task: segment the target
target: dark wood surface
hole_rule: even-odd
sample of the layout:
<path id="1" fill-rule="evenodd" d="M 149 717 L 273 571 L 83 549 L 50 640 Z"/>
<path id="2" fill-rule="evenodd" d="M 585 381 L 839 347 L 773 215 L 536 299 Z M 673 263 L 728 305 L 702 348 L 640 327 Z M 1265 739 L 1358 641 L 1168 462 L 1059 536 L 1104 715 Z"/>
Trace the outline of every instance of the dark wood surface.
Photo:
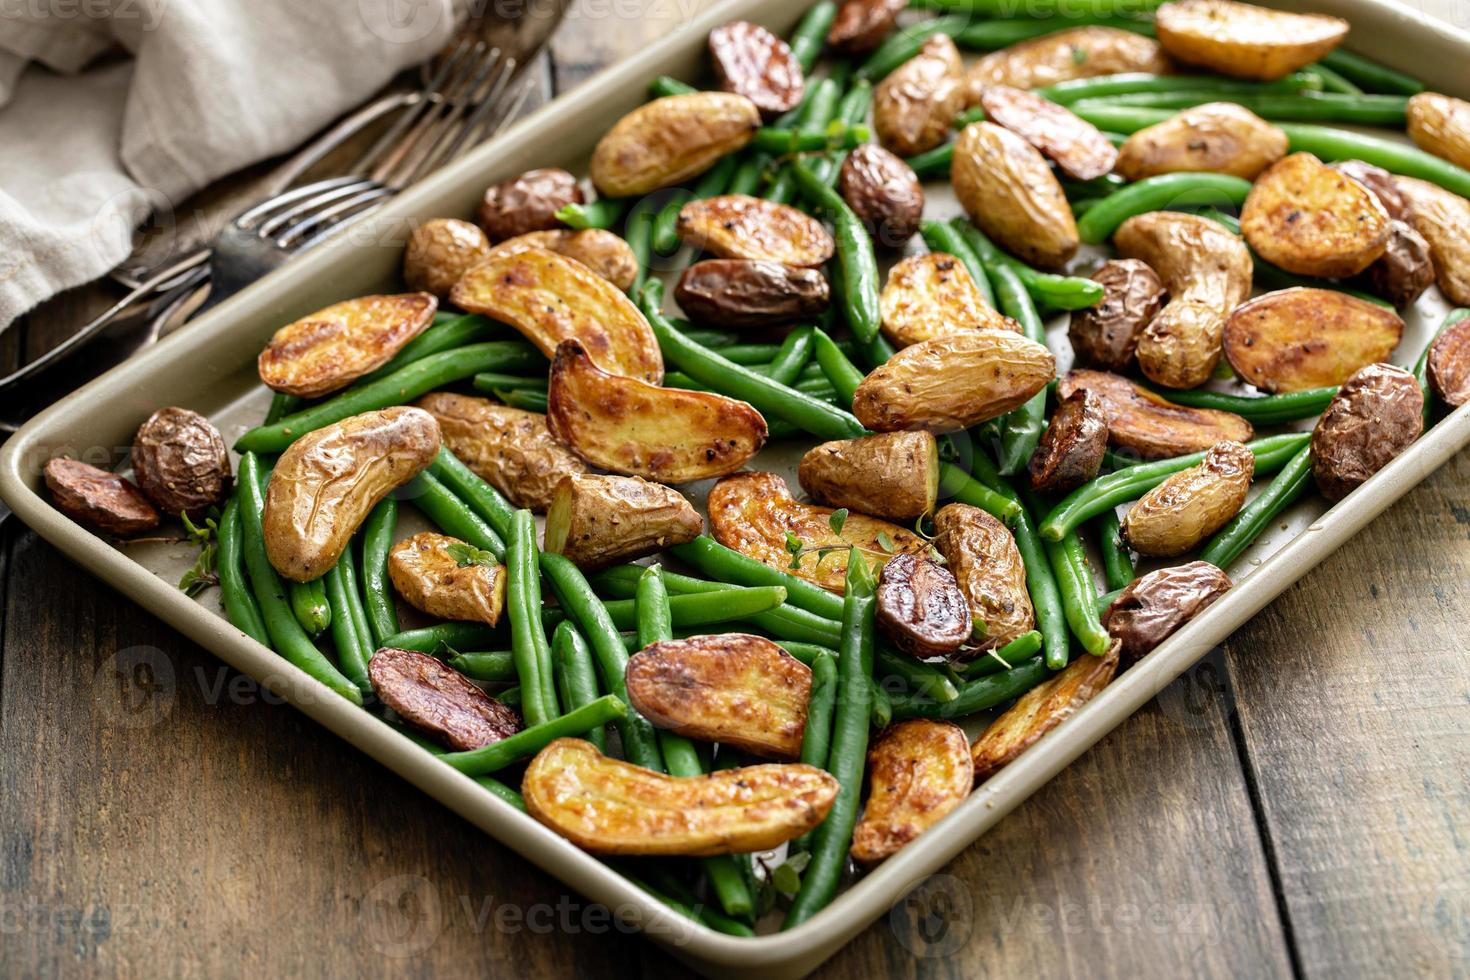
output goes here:
<path id="1" fill-rule="evenodd" d="M 1119 977 L 1470 974 L 1470 669 L 1463 629 L 1470 616 L 1470 455 L 1460 454 L 1260 615 L 824 967 L 823 976 L 956 977 L 1075 974 Z M 610 924 L 606 914 L 286 707 L 87 576 L 13 520 L 0 537 L 0 976 L 568 976 L 685 975 L 686 969 L 657 947 Z M 549 92 L 564 90 L 664 31 L 702 4 L 670 4 L 639 20 L 606 15 L 607 5 L 574 6 L 543 70 Z M 22 342 L 0 339 L 0 367 L 46 344 L 99 301 L 100 291 L 78 291 L 31 316 Z"/>

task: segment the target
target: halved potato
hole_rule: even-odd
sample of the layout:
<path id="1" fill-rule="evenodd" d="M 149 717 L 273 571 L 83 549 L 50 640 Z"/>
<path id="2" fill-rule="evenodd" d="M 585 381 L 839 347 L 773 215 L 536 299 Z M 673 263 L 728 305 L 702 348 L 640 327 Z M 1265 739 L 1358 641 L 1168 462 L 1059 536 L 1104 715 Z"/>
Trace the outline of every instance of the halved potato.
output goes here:
<path id="1" fill-rule="evenodd" d="M 770 472 L 747 472 L 724 478 L 710 489 L 706 502 L 710 533 L 719 543 L 763 563 L 806 580 L 839 594 L 843 592 L 849 548 L 856 546 L 877 573 L 892 554 L 907 552 L 925 554 L 929 546 L 921 537 L 898 526 L 860 513 L 849 513 L 838 534 L 830 526 L 833 509 L 796 502 L 782 477 Z M 788 534 L 800 543 L 803 552 L 793 568 L 793 554 L 788 548 Z"/>
<path id="2" fill-rule="evenodd" d="M 967 215 L 986 235 L 1029 263 L 1049 269 L 1060 268 L 1076 253 L 1081 241 L 1069 203 L 1045 158 L 1021 136 L 987 121 L 968 124 L 955 141 L 951 175 L 952 187 Z"/>
<path id="3" fill-rule="evenodd" d="M 884 567 L 876 593 L 875 623 L 879 632 L 899 650 L 919 659 L 950 656 L 971 639 L 974 627 L 968 600 L 953 574 L 940 561 L 941 556 L 925 557 L 913 554 L 900 554 L 891 559 Z"/>
<path id="4" fill-rule="evenodd" d="M 1120 643 L 1120 665 L 1125 668 L 1150 652 L 1230 589 L 1233 584 L 1226 573 L 1211 563 L 1197 560 L 1179 565 L 1160 568 L 1133 579 L 1109 605 L 1101 620 L 1110 635 Z"/>
<path id="5" fill-rule="evenodd" d="M 1254 428 L 1246 419 L 1226 411 L 1179 406 L 1117 374 L 1088 370 L 1073 370 L 1059 380 L 1057 396 L 1063 400 L 1079 389 L 1089 390 L 1101 398 L 1107 420 L 1110 445 L 1143 459 L 1163 459 L 1204 450 L 1221 441 L 1250 441 Z"/>
<path id="6" fill-rule="evenodd" d="M 1070 716 L 1105 687 L 1116 673 L 1119 661 L 1119 644 L 1115 641 L 1103 656 L 1082 655 L 1076 658 L 1065 670 L 1025 694 L 1008 710 L 992 722 L 971 748 L 975 781 L 980 782 L 994 774 Z"/>
<path id="7" fill-rule="evenodd" d="M 600 194 L 611 198 L 643 195 L 657 189 L 677 185 L 704 172 L 721 158 L 742 148 L 752 139 L 762 123 L 758 107 L 742 95 L 720 92 L 700 92 L 659 98 L 643 104 L 618 120 L 596 145 L 589 166 L 589 175 Z"/>
<path id="8" fill-rule="evenodd" d="M 506 568 L 495 561 L 475 561 L 468 544 L 460 539 L 432 532 L 423 532 L 396 543 L 389 552 L 388 563 L 389 576 L 396 590 L 413 607 L 436 618 L 498 625 L 505 604 Z"/>
<path id="9" fill-rule="evenodd" d="M 1412 208 L 1412 225 L 1429 243 L 1438 286 L 1450 301 L 1461 306 L 1470 305 L 1470 201 L 1435 184 L 1414 178 L 1398 176 L 1394 180 L 1398 189 L 1408 200 Z"/>
<path id="10" fill-rule="evenodd" d="M 940 337 L 904 348 L 864 378 L 854 394 L 853 412 L 864 425 L 876 432 L 921 429 L 939 433 L 959 431 L 1003 415 L 1029 400 L 1055 377 L 1055 358 L 1046 347 L 1010 330 L 983 329 Z"/>
<path id="11" fill-rule="evenodd" d="M 493 698 L 463 675 L 435 657 L 415 651 L 386 647 L 374 652 L 367 666 L 369 680 L 378 699 L 404 722 L 425 733 L 454 751 L 471 751 L 516 734 L 522 727 L 516 712 Z"/>
<path id="12" fill-rule="evenodd" d="M 660 387 L 605 371 L 595 364 L 580 342 L 567 339 L 556 350 L 550 374 L 547 422 L 550 433 L 589 463 L 603 469 L 662 482 L 679 483 L 723 475 L 740 467 L 764 445 L 768 432 L 764 417 L 747 403 L 712 393 Z"/>
<path id="13" fill-rule="evenodd" d="M 1470 102 L 1433 92 L 1421 92 L 1410 98 L 1407 107 L 1407 132 L 1418 146 L 1463 168 L 1470 167 Z"/>
<path id="14" fill-rule="evenodd" d="M 1325 164 L 1309 153 L 1295 153 L 1277 162 L 1256 179 L 1242 209 L 1240 226 L 1245 239 L 1263 260 L 1297 274 L 1331 278 L 1350 277 L 1363 271 L 1383 254 L 1389 238 L 1389 216 L 1379 199 L 1360 182 Z"/>
<path id="15" fill-rule="evenodd" d="M 1341 386 L 1314 428 L 1310 444 L 1314 478 L 1321 493 L 1332 503 L 1342 499 L 1408 448 L 1421 435 L 1424 425 L 1424 395 L 1414 374 L 1391 364 L 1372 364 L 1360 370 Z"/>
<path id="16" fill-rule="evenodd" d="M 450 298 L 457 307 L 503 321 L 522 333 L 549 358 L 562 341 L 577 340 L 602 370 L 656 384 L 662 380 L 663 364 L 659 345 L 645 317 L 625 294 L 580 262 L 537 246 L 523 251 L 496 255 L 472 269 L 455 285 Z"/>
<path id="17" fill-rule="evenodd" d="M 1241 305 L 1229 316 L 1224 333 L 1224 353 L 1237 376 L 1266 392 L 1281 393 L 1338 385 L 1368 364 L 1386 360 L 1399 343 L 1405 323 L 1393 310 L 1333 289 L 1291 288 L 1263 294 Z"/>
<path id="18" fill-rule="evenodd" d="M 890 269 L 880 297 L 883 334 L 897 347 L 904 347 L 945 335 L 980 328 L 1004 329 L 1019 332 L 1019 325 L 988 304 L 967 269 L 959 259 L 946 253 L 928 253 L 904 258 Z"/>
<path id="19" fill-rule="evenodd" d="M 779 760 L 795 760 L 800 755 L 812 682 L 811 670 L 769 639 L 748 634 L 730 633 L 664 641 L 649 645 L 628 660 L 626 675 L 630 704 L 656 726 L 690 738 L 732 746 L 761 757 Z"/>
<path id="20" fill-rule="evenodd" d="M 676 224 L 678 236 L 694 247 L 723 258 L 771 261 L 799 267 L 815 267 L 823 264 L 834 255 L 835 244 L 830 234 L 820 222 L 791 206 L 747 195 L 722 195 L 688 202 L 680 210 Z"/>
<path id="21" fill-rule="evenodd" d="M 272 390 L 304 398 L 316 398 L 336 391 L 383 365 L 433 321 L 438 301 L 431 293 L 419 292 L 406 294 L 365 296 L 331 305 L 277 330 L 257 359 L 260 380 Z"/>
<path id="22" fill-rule="evenodd" d="M 1144 556 L 1173 557 L 1189 552 L 1232 519 L 1244 504 L 1254 472 L 1255 458 L 1249 449 L 1237 442 L 1220 442 L 1206 451 L 1200 463 L 1172 475 L 1149 491 L 1129 509 L 1121 524 L 1121 539 Z"/>
<path id="23" fill-rule="evenodd" d="M 1106 26 L 1085 26 L 1062 30 L 1010 46 L 983 56 L 972 65 L 967 76 L 970 104 L 978 104 L 985 89 L 993 85 L 1005 85 L 1020 89 L 1032 89 L 1068 80 L 1123 73 L 1165 74 L 1173 69 L 1157 41 L 1134 32 Z"/>
<path id="24" fill-rule="evenodd" d="M 447 298 L 453 286 L 464 273 L 489 255 L 490 244 L 483 230 L 471 222 L 449 218 L 439 218 L 425 222 L 414 229 L 405 247 L 402 270 L 404 281 L 412 289 L 431 293 L 438 297 Z"/>
<path id="25" fill-rule="evenodd" d="M 1288 142 L 1285 132 L 1239 105 L 1227 102 L 1217 102 L 1186 109 L 1164 121 L 1137 131 L 1128 137 L 1119 149 L 1115 171 L 1132 182 L 1172 172 L 1208 172 L 1228 174 L 1251 180 L 1287 154 Z"/>
<path id="26" fill-rule="evenodd" d="M 956 114 L 963 108 L 966 99 L 964 68 L 960 54 L 953 40 L 944 33 L 926 38 L 917 54 L 892 71 L 878 83 L 873 93 L 873 114 L 874 130 L 880 145 L 902 157 L 908 157 L 936 147 L 945 140 Z"/>
<path id="27" fill-rule="evenodd" d="M 1023 90 L 1006 86 L 987 86 L 981 97 L 981 105 L 991 121 L 1019 135 L 1057 165 L 1059 169 L 1076 180 L 1092 180 L 1110 172 L 1118 158 L 1118 152 L 1096 127 L 1077 116 L 1063 106 Z"/>
<path id="28" fill-rule="evenodd" d="M 1428 353 L 1426 368 L 1432 390 L 1439 399 L 1451 407 L 1458 407 L 1470 400 L 1470 320 L 1461 320 L 1444 330 L 1433 342 Z"/>
<path id="29" fill-rule="evenodd" d="M 1348 33 L 1350 23 L 1340 18 L 1317 14 L 1298 14 L 1227 0 L 1174 0 L 1157 9 L 1155 20 L 1159 42 L 1169 56 L 1188 64 L 1201 65 L 1229 76 L 1266 81 L 1279 79 L 1331 52 Z"/>
<path id="30" fill-rule="evenodd" d="M 939 477 L 939 454 L 935 435 L 926 431 L 902 431 L 823 443 L 805 453 L 797 473 L 801 487 L 819 503 L 853 510 L 896 521 L 909 522 L 932 511 L 937 497 Z"/>
<path id="31" fill-rule="evenodd" d="M 544 543 L 546 551 L 562 554 L 581 568 L 593 569 L 643 556 L 693 539 L 701 533 L 704 521 L 687 500 L 675 490 L 640 478 L 592 474 L 574 474 L 562 479 L 546 515 Z"/>
<path id="32" fill-rule="evenodd" d="M 503 241 L 490 248 L 485 258 L 517 254 L 534 247 L 549 250 L 580 262 L 625 293 L 635 280 L 638 272 L 638 261 L 632 250 L 624 240 L 612 232 L 602 229 L 589 228 L 581 230 L 558 229 L 529 232 Z"/>
<path id="33" fill-rule="evenodd" d="M 977 650 L 1000 646 L 1031 630 L 1035 625 L 1034 609 L 1027 590 L 1025 565 L 1010 529 L 987 512 L 967 504 L 954 503 L 941 508 L 935 517 L 936 535 L 933 546 L 946 558 L 946 564 L 969 603 L 973 621 L 986 623 L 987 633 Z"/>
<path id="34" fill-rule="evenodd" d="M 590 742 L 562 737 L 541 750 L 526 769 L 521 788 L 529 814 L 585 850 L 605 854 L 701 856 L 769 850 L 812 829 L 826 817 L 839 787 L 834 777 L 816 767 L 800 764 L 768 764 L 721 770 L 698 777 L 672 777 L 602 755 Z"/>
<path id="35" fill-rule="evenodd" d="M 854 829 L 850 853 L 855 861 L 871 866 L 893 855 L 964 801 L 973 788 L 974 774 L 969 743 L 963 729 L 953 723 L 924 719 L 911 719 L 886 727 L 867 756 L 870 792 L 863 816 Z"/>

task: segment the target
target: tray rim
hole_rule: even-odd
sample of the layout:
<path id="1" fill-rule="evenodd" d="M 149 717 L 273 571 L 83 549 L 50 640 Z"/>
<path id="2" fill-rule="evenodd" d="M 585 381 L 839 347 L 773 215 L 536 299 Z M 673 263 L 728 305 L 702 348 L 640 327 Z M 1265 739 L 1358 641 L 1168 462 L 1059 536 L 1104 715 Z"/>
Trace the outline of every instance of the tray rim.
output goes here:
<path id="1" fill-rule="evenodd" d="M 37 491 L 38 476 L 26 468 L 35 451 L 83 400 L 124 398 L 129 389 L 182 363 L 209 343 L 208 335 L 268 314 L 269 298 L 285 287 L 329 272 L 365 247 L 347 238 L 321 248 L 274 273 L 133 360 L 120 365 L 43 411 L 0 447 L 0 498 L 33 530 L 83 567 L 239 670 L 585 896 L 600 901 L 702 971 L 744 975 L 801 976 L 818 965 L 997 822 L 1411 488 L 1470 442 L 1470 405 L 1463 406 L 1421 437 L 1411 448 L 1263 562 L 1251 575 L 1001 773 L 986 782 L 939 825 L 951 833 L 927 833 L 847 890 L 813 919 L 790 932 L 747 938 L 729 937 L 673 914 L 622 875 L 494 796 L 395 730 L 338 697 L 53 508 Z M 775 0 L 725 0 L 597 76 L 598 81 L 553 100 L 480 148 L 387 205 L 383 216 L 410 220 L 424 203 L 466 183 L 482 183 L 497 150 L 537 140 L 533 132 L 554 113 L 588 109 L 613 98 L 628 85 L 653 75 L 716 25 L 737 16 L 790 25 L 808 5 Z M 1396 21 L 1406 32 L 1427 31 L 1470 53 L 1470 34 L 1410 7 L 1382 0 L 1310 0 L 1304 8 Z M 1368 50 L 1382 49 L 1395 39 L 1369 34 Z"/>

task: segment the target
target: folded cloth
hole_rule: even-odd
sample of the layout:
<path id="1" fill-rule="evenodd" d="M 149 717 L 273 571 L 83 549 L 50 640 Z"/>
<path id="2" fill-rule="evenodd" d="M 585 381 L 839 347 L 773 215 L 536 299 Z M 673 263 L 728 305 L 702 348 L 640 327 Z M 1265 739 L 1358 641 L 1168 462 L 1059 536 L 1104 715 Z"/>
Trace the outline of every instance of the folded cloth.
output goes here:
<path id="1" fill-rule="evenodd" d="M 86 4 L 18 5 L 0 20 L 0 326 L 56 293 L 102 276 L 129 255 L 133 230 L 153 209 L 171 207 L 216 178 L 292 148 L 366 98 L 404 68 L 426 60 L 447 42 L 464 0 L 95 0 Z"/>

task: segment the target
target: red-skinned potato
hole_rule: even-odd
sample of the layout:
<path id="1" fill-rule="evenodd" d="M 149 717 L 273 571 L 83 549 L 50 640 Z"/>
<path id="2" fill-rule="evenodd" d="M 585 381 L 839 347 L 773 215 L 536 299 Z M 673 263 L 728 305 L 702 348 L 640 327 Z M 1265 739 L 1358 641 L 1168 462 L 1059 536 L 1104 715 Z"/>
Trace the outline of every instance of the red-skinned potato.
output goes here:
<path id="1" fill-rule="evenodd" d="M 721 92 L 698 92 L 655 99 L 624 115 L 598 142 L 589 164 L 589 175 L 600 194 L 611 198 L 645 195 L 660 188 L 677 185 L 701 174 L 721 158 L 746 146 L 762 124 L 759 108 L 744 96 Z"/>
<path id="2" fill-rule="evenodd" d="M 1121 643 L 1121 663 L 1126 666 L 1147 654 L 1226 592 L 1232 584 L 1228 576 L 1216 566 L 1204 561 L 1196 561 L 1153 571 L 1134 579 L 1109 606 L 1102 619 L 1110 635 Z"/>
<path id="3" fill-rule="evenodd" d="M 839 52 L 850 55 L 863 54 L 876 48 L 894 29 L 898 13 L 906 7 L 906 0 L 843 0 L 826 38 L 828 46 Z"/>
<path id="4" fill-rule="evenodd" d="M 1255 458 L 1248 448 L 1237 442 L 1221 442 L 1206 451 L 1200 463 L 1172 475 L 1149 491 L 1129 509 L 1121 524 L 1121 539 L 1140 554 L 1156 557 L 1174 557 L 1190 551 L 1230 521 L 1244 504 L 1254 472 Z"/>
<path id="5" fill-rule="evenodd" d="M 1160 44 L 1170 57 L 1186 64 L 1199 65 L 1225 75 L 1263 81 L 1277 80 L 1329 54 L 1348 34 L 1349 22 L 1340 18 L 1316 14 L 1291 13 L 1229 0 L 1174 0 L 1158 8 L 1155 21 Z"/>
<path id="6" fill-rule="evenodd" d="M 854 829 L 850 855 L 860 864 L 873 865 L 892 856 L 963 802 L 972 789 L 974 775 L 969 745 L 963 729 L 953 723 L 923 719 L 911 719 L 886 727 L 867 756 L 870 792 L 862 818 Z"/>
<path id="7" fill-rule="evenodd" d="M 454 751 L 474 750 L 516 734 L 521 729 L 520 720 L 514 711 L 494 699 L 462 675 L 434 657 L 418 652 L 394 648 L 382 648 L 375 652 L 368 664 L 369 679 L 379 699 L 406 723 L 427 734 Z"/>
<path id="8" fill-rule="evenodd" d="M 920 180 L 907 162 L 877 144 L 864 143 L 848 154 L 839 171 L 838 191 L 857 216 L 868 226 L 876 245 L 883 248 L 900 248 L 918 231 L 922 220 L 925 197 Z"/>
<path id="9" fill-rule="evenodd" d="M 1030 264 L 1049 269 L 1061 267 L 1074 256 L 1081 242 L 1071 208 L 1049 165 L 1038 151 L 1017 134 L 987 121 L 968 124 L 956 140 L 950 178 L 956 195 L 968 216 L 986 235 Z"/>
<path id="10" fill-rule="evenodd" d="M 488 256 L 491 246 L 483 230 L 474 224 L 456 219 L 441 218 L 428 221 L 415 228 L 405 248 L 403 264 L 403 279 L 411 289 L 431 293 L 441 299 L 447 298 L 453 286 L 463 274 Z"/>
<path id="11" fill-rule="evenodd" d="M 275 391 L 304 398 L 320 397 L 340 389 L 386 363 L 433 321 L 438 301 L 428 293 L 365 296 L 331 305 L 277 330 L 256 361 L 262 382 Z"/>
<path id="12" fill-rule="evenodd" d="M 969 602 L 972 621 L 986 623 L 987 633 L 975 650 L 982 650 L 1001 646 L 1034 628 L 1034 610 L 1026 586 L 1025 565 L 1011 532 L 998 520 L 984 511 L 970 505 L 955 503 L 941 508 L 935 517 L 936 535 L 933 546 L 946 558 L 946 565 Z"/>
<path id="13" fill-rule="evenodd" d="M 1075 355 L 1082 364 L 1103 370 L 1125 371 L 1134 363 L 1137 338 L 1163 307 L 1167 295 L 1159 276 L 1144 262 L 1137 259 L 1116 259 L 1106 261 L 1091 277 L 1104 286 L 1104 296 L 1096 306 L 1071 313 L 1068 336 Z"/>
<path id="14" fill-rule="evenodd" d="M 905 347 L 942 336 L 979 329 L 992 328 L 1019 332 L 1019 325 L 989 305 L 965 266 L 956 256 L 943 253 L 928 253 L 904 258 L 891 268 L 880 296 L 881 325 L 883 334 L 897 347 Z"/>
<path id="15" fill-rule="evenodd" d="M 846 508 L 897 522 L 910 522 L 933 511 L 937 497 L 939 478 L 939 451 L 934 435 L 926 431 L 901 431 L 823 443 L 805 453 L 798 470 L 799 485 L 816 501 L 827 506 Z"/>
<path id="16" fill-rule="evenodd" d="M 981 105 L 991 121 L 1018 134 L 1072 178 L 1081 181 L 1093 180 L 1112 171 L 1119 153 L 1096 127 L 1080 118 L 1064 107 L 1027 91 L 1006 86 L 988 86 L 981 95 Z"/>
<path id="17" fill-rule="evenodd" d="M 549 381 L 547 423 L 552 435 L 592 465 L 621 474 L 639 476 L 659 482 L 679 483 L 719 476 L 738 469 L 765 444 L 768 432 L 764 418 L 747 403 L 712 393 L 659 387 L 601 370 L 578 341 L 567 340 L 555 350 Z"/>
<path id="18" fill-rule="evenodd" d="M 1341 499 L 1380 470 L 1413 443 L 1423 431 L 1423 392 L 1413 374 L 1391 364 L 1375 364 L 1364 367 L 1342 385 L 1315 426 L 1310 443 L 1314 477 L 1321 494 L 1333 503 Z"/>
<path id="19" fill-rule="evenodd" d="M 1386 359 L 1398 344 L 1405 324 L 1393 310 L 1334 289 L 1292 288 L 1263 294 L 1237 307 L 1227 320 L 1224 336 L 1224 352 L 1236 375 L 1265 392 L 1282 393 L 1338 385 L 1364 366 Z"/>
<path id="20" fill-rule="evenodd" d="M 1108 442 L 1108 425 L 1102 397 L 1084 388 L 1079 388 L 1060 401 L 1027 466 L 1031 490 L 1040 493 L 1060 494 L 1068 492 L 1096 477 L 1100 470 Z"/>
<path id="21" fill-rule="evenodd" d="M 834 255 L 835 244 L 830 234 L 820 222 L 791 206 L 746 195 L 723 195 L 689 202 L 680 209 L 675 228 L 680 238 L 694 247 L 724 258 L 775 262 L 800 267 L 819 267 Z"/>
<path id="22" fill-rule="evenodd" d="M 575 177 L 567 171 L 559 168 L 543 168 L 528 171 L 486 189 L 477 213 L 478 222 L 490 241 L 494 243 L 530 232 L 560 227 L 556 212 L 566 205 L 584 201 Z"/>
<path id="23" fill-rule="evenodd" d="M 638 270 L 638 260 L 626 242 L 616 234 L 602 229 L 553 229 L 530 232 L 507 239 L 490 248 L 484 258 L 517 254 L 532 248 L 546 249 L 582 263 L 599 276 L 626 292 L 635 280 Z"/>
<path id="24" fill-rule="evenodd" d="M 1158 43 L 1137 33 L 1105 26 L 1083 26 L 1059 31 L 1013 45 L 981 57 L 970 68 L 967 75 L 969 104 L 978 104 L 986 88 L 995 85 L 1005 85 L 1021 89 L 1033 89 L 1069 80 L 1124 73 L 1166 74 L 1173 70 Z"/>
<path id="25" fill-rule="evenodd" d="M 703 529 L 703 520 L 686 499 L 673 489 L 635 477 L 588 474 L 575 474 L 563 479 L 546 514 L 544 550 L 563 555 L 583 569 L 594 569 L 647 555 L 696 538 Z"/>
<path id="26" fill-rule="evenodd" d="M 883 78 L 874 89 L 873 100 L 874 132 L 882 146 L 903 157 L 909 157 L 933 148 L 943 142 L 955 117 L 965 103 L 965 84 L 962 60 L 954 41 L 946 34 L 937 34 L 925 40 L 919 52 Z"/>
<path id="27" fill-rule="evenodd" d="M 683 271 L 675 290 L 676 300 L 686 315 L 699 322 L 721 326 L 753 327 L 777 324 L 821 313 L 830 303 L 830 286 L 821 271 L 773 262 L 730 259 L 709 259 L 694 263 Z"/>
<path id="28" fill-rule="evenodd" d="M 805 89 L 803 72 L 786 42 L 764 27 L 747 21 L 738 20 L 721 25 L 710 32 L 708 43 L 712 64 L 722 90 L 744 96 L 757 106 L 764 118 L 770 119 L 794 108 L 800 103 Z"/>
<path id="29" fill-rule="evenodd" d="M 43 469 L 43 477 L 57 509 L 76 522 L 111 535 L 126 537 L 156 528 L 160 522 L 160 516 L 149 501 L 135 485 L 122 476 L 77 460 L 57 457 L 48 461 Z"/>
<path id="30" fill-rule="evenodd" d="M 1286 155 L 1289 143 L 1284 132 L 1243 107 L 1229 102 L 1214 102 L 1186 109 L 1164 121 L 1137 131 L 1129 136 L 1119 148 L 1115 171 L 1130 181 L 1172 172 L 1208 172 L 1228 174 L 1251 180 Z"/>
<path id="31" fill-rule="evenodd" d="M 1463 319 L 1444 330 L 1431 345 L 1427 360 L 1427 375 L 1434 394 L 1447 405 L 1456 408 L 1470 400 L 1470 319 Z"/>
<path id="32" fill-rule="evenodd" d="M 1389 235 L 1389 216 L 1377 197 L 1360 182 L 1326 165 L 1309 153 L 1295 153 L 1276 163 L 1257 178 L 1243 206 L 1240 222 L 1242 233 L 1251 247 L 1265 261 L 1300 275 L 1333 278 L 1353 276 L 1363 271 L 1383 254 Z"/>
<path id="33" fill-rule="evenodd" d="M 1141 459 L 1163 459 L 1205 450 L 1219 441 L 1247 442 L 1253 437 L 1253 428 L 1247 420 L 1230 412 L 1175 405 L 1119 375 L 1092 370 L 1073 370 L 1059 380 L 1057 396 L 1063 400 L 1082 388 L 1100 396 L 1108 425 L 1109 443 L 1118 450 Z"/>
<path id="34" fill-rule="evenodd" d="M 413 607 L 435 618 L 498 625 L 505 605 L 506 569 L 489 555 L 477 553 L 464 541 L 438 533 L 424 532 L 395 543 L 389 553 L 388 572 L 395 589 Z"/>
<path id="35" fill-rule="evenodd" d="M 1429 243 L 1407 220 L 1390 219 L 1389 238 L 1383 255 L 1369 267 L 1365 275 L 1369 289 L 1375 294 L 1391 302 L 1400 309 L 1410 306 L 1435 282 L 1436 275 Z"/>
<path id="36" fill-rule="evenodd" d="M 135 435 L 132 453 L 134 476 L 140 489 L 164 513 L 174 516 L 184 513 L 197 520 L 211 507 L 223 503 L 230 489 L 232 473 L 229 452 L 218 429 L 206 418 L 191 410 L 167 406 L 152 414 Z"/>
<path id="37" fill-rule="evenodd" d="M 920 659 L 949 656 L 972 637 L 973 626 L 967 598 L 960 588 L 953 573 L 931 558 L 910 553 L 893 556 L 884 567 L 877 590 L 875 619 L 878 630 L 900 650 Z"/>

